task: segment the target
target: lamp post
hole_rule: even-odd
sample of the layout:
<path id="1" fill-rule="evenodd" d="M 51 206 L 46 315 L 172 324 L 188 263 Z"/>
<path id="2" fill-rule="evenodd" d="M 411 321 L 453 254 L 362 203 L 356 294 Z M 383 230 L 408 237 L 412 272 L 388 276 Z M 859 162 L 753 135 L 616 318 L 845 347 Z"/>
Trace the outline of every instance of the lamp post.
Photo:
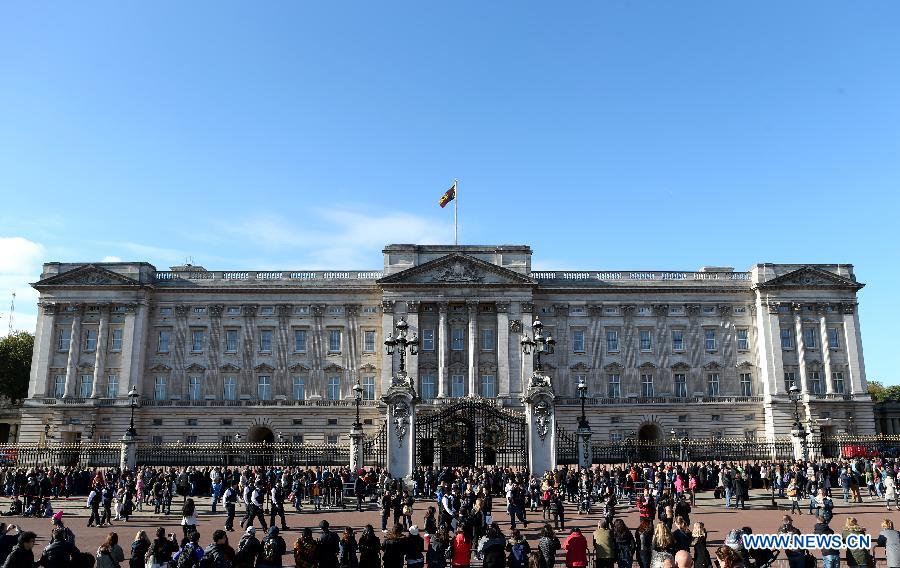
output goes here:
<path id="1" fill-rule="evenodd" d="M 554 353 L 554 347 L 556 342 L 551 335 L 543 336 L 543 324 L 538 318 L 532 323 L 533 337 L 529 337 L 527 333 L 523 333 L 520 343 L 524 354 L 527 355 L 533 354 L 534 368 L 534 373 L 532 377 L 532 385 L 536 384 L 540 380 L 545 380 L 542 374 L 543 369 L 542 364 L 542 355 L 546 354 L 549 355 Z"/>
<path id="2" fill-rule="evenodd" d="M 807 440 L 807 433 L 800 419 L 799 406 L 801 390 L 794 384 L 789 389 L 789 397 L 794 406 L 794 422 L 791 434 L 800 441 L 802 457 L 804 461 L 808 459 Z"/>
<path id="3" fill-rule="evenodd" d="M 402 316 L 395 326 L 396 335 L 390 331 L 384 342 L 387 354 L 393 357 L 394 353 L 399 353 L 400 357 L 398 377 L 406 378 L 406 353 L 408 348 L 410 356 L 418 354 L 419 340 L 414 332 L 411 337 L 407 337 L 409 325 Z"/>
<path id="4" fill-rule="evenodd" d="M 579 428 L 584 429 L 589 429 L 589 425 L 586 419 L 585 402 L 587 387 L 584 377 L 580 377 L 577 386 L 580 398 L 581 410 L 581 414 L 579 418 Z"/>
<path id="5" fill-rule="evenodd" d="M 126 433 L 130 437 L 134 438 L 137 434 L 134 424 L 134 412 L 137 405 L 137 401 L 140 396 L 136 388 L 133 384 L 127 396 L 129 397 L 130 401 L 131 416 L 130 417 L 130 426 Z"/>
<path id="6" fill-rule="evenodd" d="M 356 383 L 353 385 L 352 390 L 354 391 L 356 416 L 355 417 L 354 428 L 359 429 L 362 427 L 360 416 L 360 406 L 362 398 L 363 389 L 361 386 L 359 378 Z"/>

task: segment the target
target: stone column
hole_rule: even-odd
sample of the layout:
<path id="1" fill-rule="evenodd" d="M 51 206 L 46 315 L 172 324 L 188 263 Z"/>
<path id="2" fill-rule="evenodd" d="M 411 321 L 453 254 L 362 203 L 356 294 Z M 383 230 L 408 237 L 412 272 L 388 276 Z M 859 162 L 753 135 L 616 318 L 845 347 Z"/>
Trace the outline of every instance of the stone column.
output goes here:
<path id="1" fill-rule="evenodd" d="M 414 468 L 415 417 L 415 394 L 409 384 L 404 381 L 400 381 L 393 377 L 393 383 L 381 399 L 387 406 L 387 468 L 394 478 L 408 478 L 412 475 Z"/>
<path id="2" fill-rule="evenodd" d="M 530 471 L 537 475 L 543 475 L 545 471 L 552 471 L 556 469 L 555 416 L 553 401 L 555 397 L 553 390 L 549 383 L 545 381 L 532 381 L 523 400 L 526 412 L 526 423 L 528 427 L 528 461 Z"/>
<path id="3" fill-rule="evenodd" d="M 479 391 L 477 387 L 478 363 L 478 328 L 477 324 L 478 308 L 478 301 L 467 301 L 468 315 L 468 396 L 472 397 L 477 395 Z"/>
<path id="4" fill-rule="evenodd" d="M 420 340 L 420 349 L 421 347 L 421 336 L 419 322 L 419 315 L 420 301 L 406 301 L 407 309 L 408 337 L 411 339 L 414 333 Z M 420 387 L 419 378 L 419 371 L 418 364 L 413 362 L 412 358 L 409 358 L 406 370 L 413 388 L 418 392 Z"/>
<path id="5" fill-rule="evenodd" d="M 510 393 L 510 372 L 509 349 L 509 319 L 508 314 L 509 306 L 509 302 L 496 302 L 497 334 L 497 371 L 498 393 L 499 397 L 504 398 L 509 397 Z"/>
<path id="6" fill-rule="evenodd" d="M 149 313 L 150 309 L 146 304 L 136 303 L 126 305 L 125 322 L 123 328 L 123 333 L 121 357 L 122 364 L 120 369 L 119 396 L 127 395 L 131 386 L 143 377 L 143 362 L 146 345 L 150 342 L 155 341 L 155 337 L 147 338 Z M 139 391 L 143 389 L 145 393 L 153 393 L 153 384 L 137 385 Z M 153 344 L 151 349 L 155 350 L 157 345 Z M 151 384 L 155 379 L 149 376 Z"/>
<path id="7" fill-rule="evenodd" d="M 819 306 L 819 314 L 820 342 L 822 353 L 824 367 L 826 392 L 828 394 L 833 394 L 834 390 L 832 376 L 832 367 L 830 347 L 827 324 L 826 313 L 823 306 Z"/>
<path id="8" fill-rule="evenodd" d="M 56 329 L 55 325 L 57 306 L 53 303 L 40 303 L 41 315 L 38 317 L 34 348 L 32 356 L 31 372 L 28 395 L 29 398 L 36 398 L 52 393 L 54 388 L 54 378 L 50 376 L 50 363 L 56 350 Z"/>
<path id="9" fill-rule="evenodd" d="M 796 303 L 792 306 L 794 313 L 794 319 L 797 351 L 798 357 L 798 370 L 800 385 L 799 384 L 802 394 L 808 394 L 805 341 L 803 335 L 802 317 L 801 316 L 802 304 Z"/>
<path id="10" fill-rule="evenodd" d="M 588 469 L 592 466 L 593 462 L 591 439 L 592 433 L 589 426 L 585 425 L 583 426 L 580 425 L 576 431 L 577 448 L 578 456 L 578 464 L 580 469 Z"/>
<path id="11" fill-rule="evenodd" d="M 351 429 L 350 434 L 350 469 L 355 473 L 364 466 L 364 432 L 362 426 L 358 424 L 354 424 Z"/>
<path id="12" fill-rule="evenodd" d="M 861 339 L 859 332 L 858 316 L 855 303 L 848 302 L 841 305 L 843 315 L 844 341 L 846 351 L 850 384 L 850 391 L 853 395 L 866 393 L 867 389 Z"/>
<path id="13" fill-rule="evenodd" d="M 448 363 L 447 359 L 448 351 L 449 333 L 447 317 L 448 305 L 445 301 L 438 304 L 439 315 L 438 344 L 438 389 L 437 398 L 443 398 L 449 396 L 448 385 Z"/>
<path id="14" fill-rule="evenodd" d="M 70 339 L 67 362 L 65 386 L 65 396 L 68 397 L 74 396 L 77 382 L 77 369 L 79 361 L 81 345 L 81 327 L 84 308 L 83 304 L 73 304 L 75 309 L 71 326 Z"/>
<path id="15" fill-rule="evenodd" d="M 100 305 L 100 319 L 99 323 L 97 343 L 95 351 L 95 356 L 91 398 L 101 398 L 101 381 L 102 377 L 105 371 L 105 365 L 108 339 L 109 319 L 110 305 Z"/>
<path id="16" fill-rule="evenodd" d="M 136 467 L 136 450 L 137 442 L 136 437 L 130 435 L 130 431 L 126 433 L 120 440 L 121 447 L 120 454 L 120 469 L 123 471 L 135 471 Z"/>

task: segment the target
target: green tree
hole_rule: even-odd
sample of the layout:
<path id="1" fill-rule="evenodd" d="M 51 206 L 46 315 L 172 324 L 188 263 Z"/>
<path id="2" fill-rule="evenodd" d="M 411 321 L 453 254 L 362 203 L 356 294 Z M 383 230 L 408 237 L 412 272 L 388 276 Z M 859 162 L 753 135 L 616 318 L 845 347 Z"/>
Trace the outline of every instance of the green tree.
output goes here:
<path id="1" fill-rule="evenodd" d="M 900 400 L 900 386 L 894 385 L 886 387 L 879 381 L 868 381 L 868 391 L 874 402 L 895 401 Z"/>
<path id="2" fill-rule="evenodd" d="M 34 335 L 25 331 L 19 331 L 0 339 L 0 396 L 13 401 L 17 401 L 23 399 L 27 396 L 34 342 Z"/>

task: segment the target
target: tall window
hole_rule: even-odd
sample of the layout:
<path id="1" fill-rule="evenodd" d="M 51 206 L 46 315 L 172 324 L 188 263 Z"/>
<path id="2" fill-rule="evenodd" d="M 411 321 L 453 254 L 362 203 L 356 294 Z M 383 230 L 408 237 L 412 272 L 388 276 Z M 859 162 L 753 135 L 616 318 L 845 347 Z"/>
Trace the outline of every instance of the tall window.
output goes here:
<path id="1" fill-rule="evenodd" d="M 684 351 L 684 330 L 680 329 L 672 329 L 672 347 L 673 351 Z"/>
<path id="2" fill-rule="evenodd" d="M 158 375 L 155 379 L 154 390 L 154 399 L 159 401 L 167 399 L 167 391 L 166 378 Z"/>
<path id="3" fill-rule="evenodd" d="M 229 329 L 225 331 L 225 351 L 230 353 L 237 352 L 238 334 L 238 330 L 234 329 Z"/>
<path id="4" fill-rule="evenodd" d="M 189 376 L 189 381 L 188 396 L 189 400 L 195 401 L 200 399 L 200 387 L 201 385 L 199 376 Z"/>
<path id="5" fill-rule="evenodd" d="M 422 332 L 422 351 L 434 351 L 434 329 L 424 329 Z"/>
<path id="6" fill-rule="evenodd" d="M 293 399 L 298 401 L 306 399 L 305 390 L 305 378 L 300 376 L 294 376 L 293 379 L 293 386 L 292 393 Z"/>
<path id="7" fill-rule="evenodd" d="M 158 352 L 163 353 L 169 353 L 170 335 L 170 330 L 159 330 L 158 335 Z"/>
<path id="8" fill-rule="evenodd" d="M 780 333 L 781 345 L 782 349 L 793 349 L 793 336 L 792 332 L 790 328 L 780 328 Z"/>
<path id="9" fill-rule="evenodd" d="M 307 351 L 307 330 L 294 330 L 294 351 L 302 353 Z"/>
<path id="10" fill-rule="evenodd" d="M 736 329 L 737 349 L 743 351 L 749 350 L 748 328 Z"/>
<path id="11" fill-rule="evenodd" d="M 70 328 L 61 328 L 58 330 L 57 343 L 57 350 L 62 351 L 68 351 L 70 346 L 71 330 Z"/>
<path id="12" fill-rule="evenodd" d="M 203 350 L 204 336 L 205 335 L 203 330 L 192 330 L 192 339 L 191 352 L 200 352 Z"/>
<path id="13" fill-rule="evenodd" d="M 651 334 L 650 330 L 639 330 L 639 334 L 640 350 L 646 352 L 651 350 L 652 346 L 651 338 Z"/>
<path id="14" fill-rule="evenodd" d="M 462 351 L 464 348 L 465 338 L 465 334 L 464 329 L 460 328 L 454 328 L 451 332 L 451 350 L 456 351 Z"/>
<path id="15" fill-rule="evenodd" d="M 791 387 L 795 385 L 795 372 L 785 372 L 784 375 L 785 390 L 790 390 Z"/>
<path id="16" fill-rule="evenodd" d="M 840 336 L 837 328 L 832 327 L 827 329 L 827 333 L 829 345 L 829 348 L 835 349 L 840 348 Z"/>
<path id="17" fill-rule="evenodd" d="M 434 374 L 429 373 L 427 374 L 423 374 L 421 378 L 421 395 L 424 400 L 428 401 L 433 400 L 436 396 L 436 383 Z"/>
<path id="18" fill-rule="evenodd" d="M 85 329 L 84 351 L 92 351 L 96 350 L 97 342 L 97 329 Z"/>
<path id="19" fill-rule="evenodd" d="M 362 382 L 361 382 L 363 390 L 362 395 L 363 400 L 371 401 L 375 399 L 375 376 L 367 376 L 362 378 Z"/>
<path id="20" fill-rule="evenodd" d="M 327 394 L 327 400 L 340 400 L 340 377 L 331 377 L 328 379 Z"/>
<path id="21" fill-rule="evenodd" d="M 822 384 L 821 376 L 819 371 L 812 371 L 810 378 L 810 389 L 812 394 L 822 394 Z"/>
<path id="22" fill-rule="evenodd" d="M 65 375 L 56 375 L 54 385 L 54 398 L 63 398 L 65 395 Z"/>
<path id="23" fill-rule="evenodd" d="M 684 373 L 676 373 L 673 375 L 674 381 L 674 396 L 683 398 L 687 397 L 687 393 L 686 376 Z"/>
<path id="24" fill-rule="evenodd" d="M 458 398 L 465 396 L 465 376 L 460 374 L 458 375 L 451 375 L 451 397 Z"/>
<path id="25" fill-rule="evenodd" d="M 270 376 L 264 375 L 260 375 L 258 378 L 258 387 L 257 396 L 259 400 L 270 400 L 270 395 L 271 381 Z"/>
<path id="26" fill-rule="evenodd" d="M 333 330 L 329 330 L 329 352 L 341 352 L 341 330 L 331 329 Z"/>
<path id="27" fill-rule="evenodd" d="M 482 375 L 481 380 L 481 395 L 486 398 L 492 398 L 496 397 L 496 384 L 494 375 Z"/>
<path id="28" fill-rule="evenodd" d="M 718 373 L 709 373 L 707 376 L 707 395 L 711 397 L 719 396 L 719 388 L 720 382 Z"/>
<path id="29" fill-rule="evenodd" d="M 118 392 L 119 380 L 118 375 L 108 375 L 107 384 L 107 392 L 106 394 L 107 398 L 115 398 L 118 396 Z"/>
<path id="30" fill-rule="evenodd" d="M 619 339 L 617 330 L 608 330 L 606 334 L 607 346 L 607 352 L 617 352 L 619 349 Z"/>
<path id="31" fill-rule="evenodd" d="M 272 330 L 260 330 L 260 339 L 259 352 L 271 352 L 272 348 L 272 342 L 273 334 Z"/>
<path id="32" fill-rule="evenodd" d="M 804 337 L 804 347 L 808 349 L 816 349 L 818 344 L 817 337 L 817 328 L 808 327 L 803 329 Z"/>
<path id="33" fill-rule="evenodd" d="M 224 377 L 223 390 L 223 399 L 231 401 L 236 400 L 236 378 L 232 376 Z"/>
<path id="34" fill-rule="evenodd" d="M 607 394 L 609 398 L 621 398 L 620 374 L 608 374 L 608 390 Z"/>
<path id="35" fill-rule="evenodd" d="M 113 352 L 117 352 L 122 350 L 122 344 L 123 332 L 122 328 L 113 328 L 111 332 L 109 349 Z"/>
<path id="36" fill-rule="evenodd" d="M 582 330 L 577 330 L 573 332 L 573 339 L 572 343 L 573 347 L 573 352 L 578 353 L 585 353 L 585 332 Z"/>
<path id="37" fill-rule="evenodd" d="M 375 346 L 376 332 L 373 330 L 365 330 L 364 333 L 364 352 L 371 353 L 375 351 Z"/>
<path id="38" fill-rule="evenodd" d="M 482 342 L 481 349 L 484 351 L 494 351 L 494 330 L 489 328 L 481 329 L 481 336 Z"/>
<path id="39" fill-rule="evenodd" d="M 641 393 L 642 397 L 654 397 L 655 393 L 653 379 L 653 374 L 641 374 Z"/>
<path id="40" fill-rule="evenodd" d="M 842 394 L 845 392 L 843 372 L 833 372 L 832 375 L 833 386 L 834 392 L 838 394 Z"/>
<path id="41" fill-rule="evenodd" d="M 741 392 L 742 396 L 752 396 L 752 377 L 751 373 L 740 373 L 740 382 Z"/>
<path id="42" fill-rule="evenodd" d="M 716 351 L 716 338 L 715 329 L 708 328 L 704 330 L 704 337 L 705 349 L 708 351 Z"/>
<path id="43" fill-rule="evenodd" d="M 82 398 L 87 398 L 91 396 L 92 390 L 92 375 L 81 375 L 80 380 L 80 385 L 79 396 Z"/>

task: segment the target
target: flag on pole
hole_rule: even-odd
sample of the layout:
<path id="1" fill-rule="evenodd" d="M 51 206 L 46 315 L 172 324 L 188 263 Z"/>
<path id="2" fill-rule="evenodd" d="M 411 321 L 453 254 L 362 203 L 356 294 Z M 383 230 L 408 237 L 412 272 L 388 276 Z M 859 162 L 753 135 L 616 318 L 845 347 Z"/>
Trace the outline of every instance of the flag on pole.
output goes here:
<path id="1" fill-rule="evenodd" d="M 452 201 L 456 198 L 456 182 L 451 188 L 450 188 L 443 194 L 439 200 L 439 207 L 443 208 Z"/>

